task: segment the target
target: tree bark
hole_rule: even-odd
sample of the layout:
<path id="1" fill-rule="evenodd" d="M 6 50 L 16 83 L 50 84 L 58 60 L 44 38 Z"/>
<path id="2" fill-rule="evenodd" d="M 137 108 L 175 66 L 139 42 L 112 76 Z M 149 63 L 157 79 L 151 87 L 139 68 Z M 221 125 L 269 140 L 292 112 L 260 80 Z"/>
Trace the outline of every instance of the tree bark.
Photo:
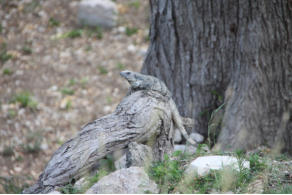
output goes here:
<path id="1" fill-rule="evenodd" d="M 24 193 L 47 193 L 51 191 L 56 187 L 62 186 L 68 184 L 72 179 L 76 180 L 89 172 L 94 168 L 98 168 L 99 164 L 99 160 L 116 151 L 120 151 L 128 146 L 129 142 L 134 142 L 146 144 L 152 148 L 154 160 L 158 161 L 163 159 L 165 154 L 170 154 L 173 150 L 171 130 L 173 125 L 172 116 L 169 103 L 169 99 L 156 92 L 150 91 L 137 91 L 129 96 L 125 97 L 113 113 L 96 120 L 84 126 L 77 136 L 68 141 L 59 148 L 54 154 L 41 175 L 37 183 L 24 191 Z"/>
<path id="2" fill-rule="evenodd" d="M 292 0 L 258 1 L 246 0 L 222 0 L 218 1 L 206 0 L 150 0 L 151 14 L 150 25 L 150 46 L 142 69 L 142 73 L 153 75 L 164 81 L 172 93 L 181 115 L 194 118 L 196 126 L 192 129 L 208 136 L 208 122 L 212 111 L 224 103 L 224 111 L 218 143 L 219 148 L 226 150 L 243 149 L 251 149 L 263 144 L 273 148 L 277 145 L 278 149 L 292 152 L 292 55 Z"/>

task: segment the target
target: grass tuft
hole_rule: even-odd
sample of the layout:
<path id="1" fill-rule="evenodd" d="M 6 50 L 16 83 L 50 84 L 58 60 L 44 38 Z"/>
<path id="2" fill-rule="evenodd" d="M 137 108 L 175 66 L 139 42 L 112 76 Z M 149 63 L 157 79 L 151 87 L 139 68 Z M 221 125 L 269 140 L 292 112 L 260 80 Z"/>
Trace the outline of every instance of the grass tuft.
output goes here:
<path id="1" fill-rule="evenodd" d="M 33 110 L 36 110 L 38 103 L 34 100 L 33 99 L 30 93 L 26 91 L 25 92 L 21 92 L 17 94 L 13 97 L 11 102 L 14 103 L 18 102 L 19 103 L 21 107 L 25 108 L 27 107 Z"/>
<path id="2" fill-rule="evenodd" d="M 3 75 L 12 75 L 13 73 L 13 71 L 11 69 L 7 68 L 6 67 L 3 71 Z"/>
<path id="3" fill-rule="evenodd" d="M 74 90 L 67 87 L 64 87 L 61 91 L 62 94 L 65 95 L 74 95 L 75 91 Z"/>
<path id="4" fill-rule="evenodd" d="M 99 73 L 104 75 L 108 73 L 108 71 L 105 67 L 101 66 L 98 66 Z"/>
<path id="5" fill-rule="evenodd" d="M 125 32 L 127 36 L 131 36 L 137 33 L 138 31 L 138 29 L 134 27 L 133 28 L 129 27 L 126 27 L 126 31 Z"/>
<path id="6" fill-rule="evenodd" d="M 52 17 L 51 17 L 48 22 L 50 24 L 48 25 L 52 27 L 56 27 L 60 26 L 60 22 L 54 18 Z"/>

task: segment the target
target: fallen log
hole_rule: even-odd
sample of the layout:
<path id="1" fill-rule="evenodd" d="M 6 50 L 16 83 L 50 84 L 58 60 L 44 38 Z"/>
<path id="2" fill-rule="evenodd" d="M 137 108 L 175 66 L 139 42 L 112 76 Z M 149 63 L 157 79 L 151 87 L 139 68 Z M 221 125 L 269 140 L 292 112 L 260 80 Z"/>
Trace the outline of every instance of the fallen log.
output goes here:
<path id="1" fill-rule="evenodd" d="M 151 147 L 153 151 L 154 160 L 162 160 L 164 155 L 173 151 L 173 122 L 168 98 L 155 91 L 140 90 L 124 98 L 113 113 L 96 120 L 84 126 L 80 131 L 77 136 L 64 143 L 53 155 L 43 172 L 40 176 L 36 184 L 24 190 L 23 193 L 47 193 L 51 191 L 56 187 L 60 187 L 69 183 L 72 179 L 76 180 L 87 173 L 94 168 L 98 168 L 99 160 L 112 153 L 124 149 L 131 142 L 143 143 Z"/>

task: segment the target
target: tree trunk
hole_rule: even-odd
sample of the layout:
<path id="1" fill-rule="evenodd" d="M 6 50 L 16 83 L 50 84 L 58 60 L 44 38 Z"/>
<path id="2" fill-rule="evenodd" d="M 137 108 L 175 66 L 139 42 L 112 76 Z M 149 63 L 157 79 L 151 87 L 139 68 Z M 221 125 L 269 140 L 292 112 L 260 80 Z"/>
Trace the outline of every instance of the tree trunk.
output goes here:
<path id="1" fill-rule="evenodd" d="M 224 113 L 217 145 L 222 149 L 251 149 L 261 145 L 265 145 L 292 152 L 292 121 L 291 117 L 292 101 L 292 6 L 292 0 L 260 0 L 256 1 L 248 0 L 222 0 L 218 1 L 206 0 L 150 0 L 151 11 L 150 46 L 141 72 L 153 75 L 163 80 L 169 88 L 181 114 L 195 119 L 195 125 L 193 130 L 208 136 L 208 122 L 212 111 L 224 103 Z"/>

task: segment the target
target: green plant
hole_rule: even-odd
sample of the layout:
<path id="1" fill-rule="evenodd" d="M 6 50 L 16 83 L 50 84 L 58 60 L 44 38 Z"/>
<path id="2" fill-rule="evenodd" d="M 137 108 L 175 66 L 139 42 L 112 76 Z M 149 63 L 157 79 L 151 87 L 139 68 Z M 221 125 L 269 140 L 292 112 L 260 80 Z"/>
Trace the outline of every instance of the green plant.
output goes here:
<path id="1" fill-rule="evenodd" d="M 32 54 L 32 49 L 31 48 L 27 46 L 23 46 L 22 50 L 23 54 L 28 55 Z"/>
<path id="2" fill-rule="evenodd" d="M 80 29 L 74 29 L 76 30 L 71 30 L 71 31 L 66 33 L 61 37 L 68 38 L 73 38 L 71 39 L 76 38 L 77 38 L 82 36 L 82 32 L 84 32 Z"/>
<path id="3" fill-rule="evenodd" d="M 210 192 L 210 190 L 214 189 L 220 191 L 221 189 L 221 184 L 222 176 L 219 171 L 211 171 L 210 173 L 205 176 L 195 178 L 193 183 L 192 185 L 192 189 L 196 189 L 200 194 L 204 194 Z"/>
<path id="4" fill-rule="evenodd" d="M 6 43 L 2 43 L 0 49 L 0 61 L 3 63 L 7 61 L 12 58 L 12 55 L 7 53 L 7 47 Z"/>
<path id="5" fill-rule="evenodd" d="M 278 155 L 274 156 L 275 160 L 280 161 L 285 161 L 289 159 L 288 156 L 288 154 L 286 153 L 282 153 L 280 154 L 276 154 Z"/>
<path id="6" fill-rule="evenodd" d="M 292 185 L 286 184 L 282 184 L 284 185 L 280 185 L 280 187 L 272 188 L 274 189 L 269 189 L 264 191 L 265 194 L 292 194 Z"/>
<path id="7" fill-rule="evenodd" d="M 131 2 L 130 1 L 129 6 L 133 7 L 137 9 L 141 6 L 141 4 L 139 0 L 136 0 Z"/>
<path id="8" fill-rule="evenodd" d="M 68 86 L 73 86 L 77 83 L 76 79 L 72 78 L 74 79 L 70 79 L 68 83 Z"/>
<path id="9" fill-rule="evenodd" d="M 102 28 L 98 27 L 96 27 L 95 32 L 95 34 L 96 38 L 101 39 L 103 38 L 103 32 Z"/>
<path id="10" fill-rule="evenodd" d="M 115 171 L 114 159 L 113 158 L 111 155 L 107 155 L 106 158 L 100 160 L 99 163 L 99 170 L 105 170 L 107 172 L 111 172 Z"/>
<path id="11" fill-rule="evenodd" d="M 108 71 L 105 67 L 101 66 L 98 66 L 98 71 L 99 69 L 100 74 L 107 74 L 108 72 Z"/>
<path id="12" fill-rule="evenodd" d="M 101 27 L 98 26 L 94 28 L 87 27 L 86 30 L 86 34 L 90 37 L 96 37 L 98 39 L 102 39 L 103 37 L 103 31 Z"/>
<path id="13" fill-rule="evenodd" d="M 3 71 L 3 75 L 12 75 L 13 73 L 13 71 L 11 69 L 7 68 L 6 67 Z"/>
<path id="14" fill-rule="evenodd" d="M 2 24 L 0 24 L 0 35 L 2 33 L 3 29 Z"/>
<path id="15" fill-rule="evenodd" d="M 221 102 L 223 101 L 223 97 L 222 94 L 221 96 L 219 92 L 215 90 L 211 90 L 211 94 L 213 95 Z"/>
<path id="16" fill-rule="evenodd" d="M 28 3 L 24 4 L 24 12 L 27 13 L 33 13 L 34 11 L 40 4 L 39 0 L 33 0 Z"/>
<path id="17" fill-rule="evenodd" d="M 88 77 L 85 77 L 81 79 L 80 82 L 82 88 L 84 88 L 88 82 L 89 81 Z"/>
<path id="18" fill-rule="evenodd" d="M 30 108 L 34 110 L 37 108 L 37 102 L 34 100 L 33 99 L 30 93 L 26 91 L 25 92 L 21 92 L 17 94 L 13 97 L 11 102 L 14 103 L 18 102 L 19 104 L 20 102 L 20 106 L 26 108 L 26 107 Z"/>
<path id="19" fill-rule="evenodd" d="M 201 156 L 206 154 L 206 150 L 205 152 L 204 147 L 209 147 L 205 144 L 198 144 L 198 146 L 196 152 L 196 156 Z"/>
<path id="20" fill-rule="evenodd" d="M 87 45 L 85 49 L 86 53 L 87 52 L 92 50 L 92 46 L 91 45 Z"/>
<path id="21" fill-rule="evenodd" d="M 108 96 L 107 98 L 106 96 L 107 103 L 110 104 L 112 103 L 112 97 Z"/>
<path id="22" fill-rule="evenodd" d="M 133 28 L 129 27 L 126 27 L 126 31 L 125 32 L 127 36 L 131 36 L 137 33 L 138 31 L 138 29 L 134 27 Z"/>
<path id="23" fill-rule="evenodd" d="M 216 143 L 218 135 L 219 135 L 221 128 L 221 126 L 224 114 L 224 103 L 219 106 L 219 107 L 212 111 L 211 115 L 208 122 L 208 143 L 210 148 Z"/>
<path id="24" fill-rule="evenodd" d="M 249 160 L 250 164 L 250 168 L 252 172 L 258 172 L 263 171 L 266 167 L 267 169 L 267 166 L 262 158 L 257 154 L 252 154 L 251 156 L 250 154 Z"/>
<path id="25" fill-rule="evenodd" d="M 125 65 L 121 63 L 117 63 L 116 66 L 118 70 L 124 70 L 125 69 Z"/>
<path id="26" fill-rule="evenodd" d="M 94 176 L 88 178 L 89 183 L 88 184 L 87 188 L 89 188 L 96 183 L 103 177 L 109 174 L 109 172 L 103 169 L 99 170 Z"/>
<path id="27" fill-rule="evenodd" d="M 161 162 L 155 162 L 151 167 L 150 165 L 149 173 L 150 177 L 159 185 L 162 191 L 160 192 L 164 193 L 168 193 L 172 191 L 175 187 L 177 183 L 181 180 L 183 172 L 183 169 L 181 165 L 181 161 L 177 160 L 178 159 L 171 160 L 168 155 L 164 155 L 164 160 Z"/>
<path id="28" fill-rule="evenodd" d="M 14 155 L 14 148 L 11 146 L 4 146 L 4 148 L 2 152 L 2 155 L 5 157 L 9 157 Z"/>
<path id="29" fill-rule="evenodd" d="M 17 156 L 15 160 L 18 162 L 22 162 L 23 161 L 23 157 L 21 156 Z"/>
<path id="30" fill-rule="evenodd" d="M 39 132 L 29 132 L 26 136 L 26 144 L 25 144 L 22 146 L 25 152 L 27 153 L 36 154 L 40 152 L 41 150 L 41 145 L 43 138 L 42 134 Z"/>
<path id="31" fill-rule="evenodd" d="M 72 89 L 65 87 L 61 90 L 61 93 L 64 95 L 74 95 L 75 91 Z"/>
<path id="32" fill-rule="evenodd" d="M 49 26 L 51 26 L 54 27 L 52 26 L 56 27 L 60 25 L 60 22 L 54 18 L 52 17 L 51 16 L 49 20 L 48 23 L 49 21 Z"/>
<path id="33" fill-rule="evenodd" d="M 28 184 L 20 184 L 21 179 L 15 176 L 9 177 L 1 177 L 0 175 L 0 183 L 2 186 L 5 192 L 5 193 L 10 194 L 20 194 L 23 190 L 24 188 L 28 187 Z"/>
<path id="34" fill-rule="evenodd" d="M 68 110 L 72 107 L 72 102 L 73 101 L 69 100 L 66 102 L 66 106 L 65 109 Z"/>
<path id="35" fill-rule="evenodd" d="M 70 183 L 66 185 L 61 188 L 60 187 L 60 192 L 63 194 L 79 194 L 82 192 L 76 188 Z"/>

